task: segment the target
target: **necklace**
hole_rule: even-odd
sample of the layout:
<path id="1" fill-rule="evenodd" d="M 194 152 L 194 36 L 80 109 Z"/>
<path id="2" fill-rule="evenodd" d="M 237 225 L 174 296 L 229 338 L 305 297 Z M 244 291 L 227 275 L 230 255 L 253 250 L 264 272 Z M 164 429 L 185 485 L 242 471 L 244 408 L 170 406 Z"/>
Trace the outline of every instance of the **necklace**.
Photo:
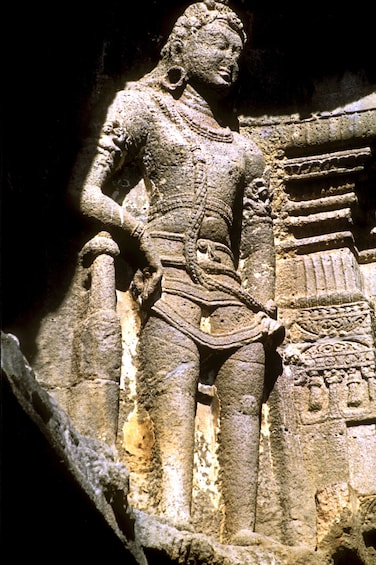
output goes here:
<path id="1" fill-rule="evenodd" d="M 190 132 L 185 132 L 190 143 L 194 167 L 194 178 L 195 200 L 188 227 L 185 234 L 184 253 L 187 271 L 194 282 L 200 284 L 209 290 L 217 290 L 229 293 L 238 298 L 249 307 L 256 312 L 261 311 L 265 311 L 265 307 L 260 303 L 245 289 L 241 287 L 234 287 L 223 282 L 213 279 L 198 265 L 197 256 L 197 243 L 203 219 L 206 211 L 207 193 L 207 170 L 205 157 L 200 146 L 195 140 Z M 178 110 L 172 106 L 168 106 L 160 95 L 154 92 L 154 97 L 158 105 L 164 114 L 170 118 L 176 125 L 181 127 L 184 123 L 186 117 L 184 113 Z M 232 133 L 221 134 L 208 128 L 204 128 L 192 120 L 188 124 L 193 128 L 192 123 L 199 128 L 199 133 L 209 138 L 212 133 L 220 136 L 218 141 L 232 142 Z"/>
<path id="2" fill-rule="evenodd" d="M 214 141 L 228 143 L 233 143 L 233 134 L 229 128 L 220 128 L 216 129 L 205 126 L 194 120 L 188 111 L 184 109 L 183 105 L 181 104 L 177 111 L 189 127 L 196 133 L 209 140 Z"/>
<path id="3" fill-rule="evenodd" d="M 188 84 L 185 89 L 179 101 L 185 106 L 193 110 L 195 110 L 212 118 L 213 118 L 213 114 L 211 109 L 208 103 L 195 92 Z"/>

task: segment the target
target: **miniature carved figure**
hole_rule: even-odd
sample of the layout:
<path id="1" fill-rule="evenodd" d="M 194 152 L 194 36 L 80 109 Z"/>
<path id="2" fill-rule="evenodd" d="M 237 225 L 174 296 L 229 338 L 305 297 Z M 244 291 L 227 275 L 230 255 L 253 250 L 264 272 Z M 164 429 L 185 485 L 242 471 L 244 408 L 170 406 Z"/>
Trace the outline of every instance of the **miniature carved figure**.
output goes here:
<path id="1" fill-rule="evenodd" d="M 285 332 L 276 318 L 274 304 L 262 305 L 242 283 L 240 264 L 245 262 L 258 220 L 271 227 L 267 188 L 263 182 L 264 164 L 262 154 L 252 141 L 241 135 L 225 103 L 237 79 L 239 59 L 246 39 L 242 23 L 237 15 L 224 3 L 206 1 L 192 4 L 177 21 L 162 51 L 160 62 L 150 73 L 118 92 L 110 108 L 96 147 L 89 144 L 83 148 L 75 169 L 70 190 L 73 201 L 83 215 L 91 220 L 98 229 L 110 233 L 126 259 L 136 248 L 137 266 L 131 289 L 143 313 L 143 324 L 140 336 L 138 390 L 139 401 L 153 421 L 159 494 L 159 513 L 178 527 L 189 527 L 191 506 L 195 408 L 198 383 L 215 384 L 220 401 L 220 441 L 219 454 L 223 498 L 226 509 L 226 533 L 232 543 L 247 543 L 254 529 L 258 463 L 259 424 L 264 385 L 265 349 L 280 345 Z M 142 179 L 145 184 L 149 205 L 147 222 L 140 222 L 121 204 L 128 190 Z M 120 197 L 113 194 L 113 179 L 127 179 L 115 186 L 126 187 Z"/>

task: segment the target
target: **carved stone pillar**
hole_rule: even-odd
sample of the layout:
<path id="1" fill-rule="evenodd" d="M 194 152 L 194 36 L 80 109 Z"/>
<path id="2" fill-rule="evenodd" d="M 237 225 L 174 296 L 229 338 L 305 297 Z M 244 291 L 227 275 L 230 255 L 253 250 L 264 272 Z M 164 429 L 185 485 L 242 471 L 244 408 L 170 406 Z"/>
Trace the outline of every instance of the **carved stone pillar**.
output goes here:
<path id="1" fill-rule="evenodd" d="M 75 383 L 71 390 L 69 413 L 79 431 L 86 435 L 100 439 L 110 444 L 115 444 L 118 418 L 119 388 L 122 350 L 120 321 L 116 309 L 115 273 L 114 258 L 119 252 L 117 245 L 106 232 L 101 232 L 84 246 L 81 252 L 82 274 L 82 282 L 86 289 L 84 315 L 82 320 L 78 322 L 75 329 L 73 345 L 73 376 Z"/>
<path id="2" fill-rule="evenodd" d="M 374 158 L 371 139 L 359 139 L 360 131 L 355 131 L 362 121 L 354 115 L 344 115 L 337 117 L 329 117 L 295 126 L 295 132 L 305 133 L 305 142 L 299 146 L 292 137 L 286 150 L 283 164 L 285 201 L 281 211 L 280 227 L 282 235 L 279 246 L 279 301 L 283 308 L 281 314 L 288 328 L 288 342 L 285 361 L 293 381 L 293 397 L 304 454 L 305 466 L 313 494 L 318 490 L 343 482 L 359 492 L 359 476 L 364 468 L 361 457 L 369 457 L 376 464 L 374 449 L 370 449 L 370 436 L 376 441 L 374 426 L 370 422 L 376 417 L 376 403 L 369 390 L 369 380 L 363 375 L 375 375 L 375 334 L 374 297 L 367 292 L 367 283 L 371 270 L 363 277 L 362 266 L 366 261 L 370 267 L 374 254 L 369 211 L 361 208 L 373 179 L 369 166 Z M 376 483 L 371 479 L 362 495 L 376 491 Z M 323 139 L 324 130 L 338 135 L 338 139 Z M 352 127 L 355 139 L 348 137 Z M 364 426 L 369 432 L 357 433 Z M 295 352 L 295 358 L 290 357 L 289 349 Z M 374 122 L 370 114 L 368 126 Z"/>

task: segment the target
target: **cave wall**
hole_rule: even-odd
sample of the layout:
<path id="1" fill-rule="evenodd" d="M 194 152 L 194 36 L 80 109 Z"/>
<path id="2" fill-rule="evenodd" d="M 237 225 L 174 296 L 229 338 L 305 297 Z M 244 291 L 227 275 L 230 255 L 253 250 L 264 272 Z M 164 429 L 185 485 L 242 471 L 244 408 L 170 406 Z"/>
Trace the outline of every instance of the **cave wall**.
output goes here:
<path id="1" fill-rule="evenodd" d="M 243 130 L 258 141 L 272 170 L 277 254 L 277 300 L 281 317 L 288 329 L 287 341 L 282 353 L 284 360 L 283 373 L 265 405 L 259 492 L 258 527 L 264 535 L 275 535 L 282 543 L 317 543 L 317 535 L 322 546 L 333 544 L 331 525 L 338 518 L 338 509 L 347 508 L 352 516 L 343 528 L 367 516 L 368 497 L 376 488 L 371 479 L 364 485 L 362 469 L 372 455 L 375 420 L 374 375 L 375 244 L 372 234 L 375 206 L 375 93 L 376 77 L 372 49 L 371 8 L 356 12 L 315 5 L 315 14 L 299 7 L 274 9 L 264 3 L 238 0 L 232 4 L 245 20 L 250 41 L 244 56 L 236 102 Z M 115 1 L 99 8 L 61 4 L 49 12 L 36 6 L 27 7 L 22 16 L 10 10 L 9 68 L 5 118 L 2 219 L 3 328 L 17 336 L 30 363 L 40 354 L 37 336 L 42 323 L 48 318 L 53 329 L 54 313 L 66 308 L 64 298 L 74 282 L 75 256 L 85 239 L 82 230 L 65 206 L 65 190 L 80 139 L 85 133 L 92 110 L 98 101 L 108 99 L 124 81 L 137 78 L 154 65 L 172 24 L 188 2 L 143 1 L 131 6 Z M 69 327 L 56 345 L 62 369 L 70 363 L 70 352 L 63 348 Z M 364 555 L 373 548 L 372 527 L 359 542 Z M 9 471 L 5 478 L 12 489 L 16 488 L 16 480 Z"/>

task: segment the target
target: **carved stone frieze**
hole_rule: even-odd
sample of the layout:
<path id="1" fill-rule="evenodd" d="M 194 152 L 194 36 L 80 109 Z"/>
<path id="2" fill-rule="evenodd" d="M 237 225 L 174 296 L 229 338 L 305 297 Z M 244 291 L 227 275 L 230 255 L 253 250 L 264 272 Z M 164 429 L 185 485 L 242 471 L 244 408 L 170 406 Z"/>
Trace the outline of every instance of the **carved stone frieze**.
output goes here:
<path id="1" fill-rule="evenodd" d="M 372 157 L 372 151 L 370 147 L 364 147 L 317 155 L 308 155 L 304 157 L 287 158 L 283 164 L 286 175 L 285 180 L 287 199 L 284 207 L 281 211 L 282 217 L 281 221 L 286 231 L 285 237 L 279 248 L 281 252 L 287 252 L 293 250 L 301 254 L 338 247 L 346 243 L 351 248 L 356 247 L 356 237 L 354 233 L 354 219 L 359 213 L 359 197 L 357 191 L 357 175 L 364 171 L 367 163 Z M 339 179 L 345 176 L 345 182 Z M 307 201 L 307 193 L 310 197 Z"/>
<path id="2" fill-rule="evenodd" d="M 376 110 L 371 103 L 367 109 L 342 109 L 301 119 L 297 116 L 255 119 L 244 117 L 242 126 L 254 136 L 256 131 L 271 170 L 271 182 L 275 189 L 273 203 L 276 250 L 276 300 L 279 306 L 279 314 L 286 327 L 286 339 L 282 347 L 284 373 L 271 397 L 269 418 L 277 422 L 281 430 L 277 435 L 283 450 L 283 463 L 292 475 L 281 487 L 281 498 L 293 517 L 289 523 L 291 536 L 309 538 L 309 528 L 315 527 L 319 546 L 334 545 L 334 539 L 342 540 L 338 524 L 348 527 L 345 517 L 351 516 L 351 542 L 360 548 L 364 562 L 375 557 L 373 548 L 368 555 L 369 540 L 365 544 L 359 532 L 360 516 L 357 512 L 359 501 L 356 493 L 372 497 L 376 490 L 375 480 L 369 470 L 376 465 L 375 395 L 376 351 L 375 299 L 376 295 L 376 232 L 375 170 Z M 342 484 L 346 497 L 334 512 L 332 525 L 328 515 L 322 521 L 321 492 L 328 492 L 327 503 L 334 508 L 339 490 Z M 295 506 L 296 492 L 305 499 L 317 502 L 316 508 L 307 504 L 303 511 Z M 280 451 L 271 443 L 270 453 L 277 463 L 281 461 Z"/>
<path id="3" fill-rule="evenodd" d="M 348 335 L 360 335 L 367 341 L 372 343 L 371 337 L 373 312 L 367 302 L 356 302 L 358 303 L 340 304 L 335 304 L 328 306 L 319 306 L 315 308 L 304 308 L 300 309 L 298 314 L 294 321 L 290 331 L 294 335 L 295 339 L 302 338 L 305 340 L 315 340 L 325 337 L 334 338 L 342 337 Z M 297 330 L 295 335 L 294 328 Z"/>
<path id="4" fill-rule="evenodd" d="M 328 418 L 365 419 L 376 416 L 375 394 L 376 360 L 374 341 L 374 313 L 368 302 L 361 302 L 304 308 L 290 312 L 291 322 L 288 334 L 290 339 L 294 344 L 291 355 L 287 355 L 286 362 L 291 369 L 295 387 L 295 402 L 303 424 L 324 421 Z"/>
<path id="5" fill-rule="evenodd" d="M 286 181 L 303 180 L 325 177 L 329 175 L 339 175 L 356 173 L 363 170 L 365 161 L 371 157 L 371 149 L 367 147 L 342 151 L 336 151 L 329 153 L 292 158 L 288 159 L 284 164 L 284 169 L 286 173 Z"/>
<path id="6" fill-rule="evenodd" d="M 307 368 L 303 370 L 294 372 L 294 383 L 297 388 L 295 396 L 296 406 L 303 424 L 308 424 L 322 422 L 328 419 L 338 419 L 345 418 L 347 421 L 372 418 L 376 417 L 375 396 L 375 373 L 372 368 L 374 359 L 364 359 L 365 366 L 361 367 L 350 366 L 340 369 L 323 369 L 319 370 Z"/>

